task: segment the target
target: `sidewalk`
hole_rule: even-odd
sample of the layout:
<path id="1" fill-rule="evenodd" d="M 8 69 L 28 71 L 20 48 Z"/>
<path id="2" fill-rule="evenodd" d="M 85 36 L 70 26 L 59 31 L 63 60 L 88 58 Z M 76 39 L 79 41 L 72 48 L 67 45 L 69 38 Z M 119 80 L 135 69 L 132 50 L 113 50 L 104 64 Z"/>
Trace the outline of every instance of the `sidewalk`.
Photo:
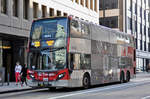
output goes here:
<path id="1" fill-rule="evenodd" d="M 5 84 L 2 86 L 0 84 L 0 94 L 4 93 L 15 92 L 28 90 L 32 90 L 33 88 L 30 87 L 25 85 L 24 86 L 18 85 L 15 84 L 15 82 L 11 82 L 11 84 L 10 82 L 8 86 L 7 83 L 3 83 Z M 141 72 L 137 73 L 135 78 L 133 79 L 130 80 L 132 81 L 137 81 L 150 80 L 150 73 L 144 72 Z"/>
<path id="2" fill-rule="evenodd" d="M 15 82 L 10 82 L 9 85 L 6 83 L 4 83 L 2 87 L 2 85 L 0 85 L 0 94 L 4 93 L 13 92 L 23 91 L 27 90 L 31 90 L 32 88 L 28 86 L 25 85 L 25 83 L 22 87 L 19 83 L 17 86 Z"/>

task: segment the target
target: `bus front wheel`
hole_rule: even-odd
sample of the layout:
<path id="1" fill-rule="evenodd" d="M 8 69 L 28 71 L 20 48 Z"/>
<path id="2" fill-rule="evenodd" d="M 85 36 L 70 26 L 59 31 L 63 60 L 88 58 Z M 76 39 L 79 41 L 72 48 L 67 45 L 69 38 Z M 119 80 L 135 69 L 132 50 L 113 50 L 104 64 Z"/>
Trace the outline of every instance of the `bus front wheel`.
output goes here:
<path id="1" fill-rule="evenodd" d="M 89 75 L 85 74 L 83 77 L 83 87 L 86 89 L 90 87 L 90 79 Z"/>

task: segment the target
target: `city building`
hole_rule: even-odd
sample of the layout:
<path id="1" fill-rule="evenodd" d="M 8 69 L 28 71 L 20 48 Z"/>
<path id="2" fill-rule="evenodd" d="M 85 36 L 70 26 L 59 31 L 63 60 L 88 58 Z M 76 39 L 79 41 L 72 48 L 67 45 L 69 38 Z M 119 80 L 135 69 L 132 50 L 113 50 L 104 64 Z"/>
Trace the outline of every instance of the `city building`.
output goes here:
<path id="1" fill-rule="evenodd" d="M 99 0 L 0 0 L 0 68 L 5 68 L 5 81 L 8 81 L 9 77 L 11 82 L 15 80 L 15 74 L 14 72 L 15 64 L 18 60 L 23 66 L 27 61 L 27 56 L 26 49 L 27 41 L 29 36 L 30 28 L 32 21 L 32 20 L 40 18 L 47 18 L 53 16 L 70 16 L 78 18 L 83 20 L 92 22 L 98 24 L 99 24 Z"/>
<path id="2" fill-rule="evenodd" d="M 137 70 L 141 70 L 143 71 L 148 70 L 150 62 L 150 13 L 149 15 L 150 1 L 148 0 L 101 0 L 99 1 L 100 11 L 100 24 L 117 30 L 122 31 L 126 33 L 131 34 L 135 36 L 136 46 L 136 60 Z"/>

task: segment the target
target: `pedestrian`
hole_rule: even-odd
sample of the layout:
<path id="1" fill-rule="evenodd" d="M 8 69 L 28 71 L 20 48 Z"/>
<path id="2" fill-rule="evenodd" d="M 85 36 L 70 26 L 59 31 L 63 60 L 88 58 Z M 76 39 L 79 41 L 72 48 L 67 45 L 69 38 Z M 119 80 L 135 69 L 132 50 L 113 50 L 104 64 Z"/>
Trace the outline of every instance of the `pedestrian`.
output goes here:
<path id="1" fill-rule="evenodd" d="M 27 65 L 25 63 L 24 65 L 21 72 L 21 77 L 22 85 L 25 83 L 27 87 L 26 76 L 27 78 Z"/>
<path id="2" fill-rule="evenodd" d="M 15 71 L 16 84 L 17 85 L 18 85 L 18 81 L 21 82 L 21 77 L 20 72 L 21 74 L 22 67 L 19 62 L 16 62 Z"/>

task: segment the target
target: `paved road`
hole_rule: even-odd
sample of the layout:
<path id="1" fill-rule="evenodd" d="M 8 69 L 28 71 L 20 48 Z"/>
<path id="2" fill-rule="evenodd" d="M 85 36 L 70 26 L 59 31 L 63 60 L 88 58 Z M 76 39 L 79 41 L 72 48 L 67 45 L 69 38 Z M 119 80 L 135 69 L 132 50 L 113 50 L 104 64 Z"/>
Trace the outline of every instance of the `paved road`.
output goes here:
<path id="1" fill-rule="evenodd" d="M 91 98 L 96 99 L 150 99 L 150 78 L 149 80 L 145 79 L 141 80 L 135 80 L 128 83 L 121 84 L 105 85 L 98 86 L 88 89 L 84 90 L 80 88 L 66 89 L 67 88 L 61 89 L 56 89 L 58 90 L 51 92 L 47 90 L 49 89 L 40 89 L 28 91 L 22 92 L 11 93 L 3 94 L 0 95 L 0 99 L 93 99 Z"/>

